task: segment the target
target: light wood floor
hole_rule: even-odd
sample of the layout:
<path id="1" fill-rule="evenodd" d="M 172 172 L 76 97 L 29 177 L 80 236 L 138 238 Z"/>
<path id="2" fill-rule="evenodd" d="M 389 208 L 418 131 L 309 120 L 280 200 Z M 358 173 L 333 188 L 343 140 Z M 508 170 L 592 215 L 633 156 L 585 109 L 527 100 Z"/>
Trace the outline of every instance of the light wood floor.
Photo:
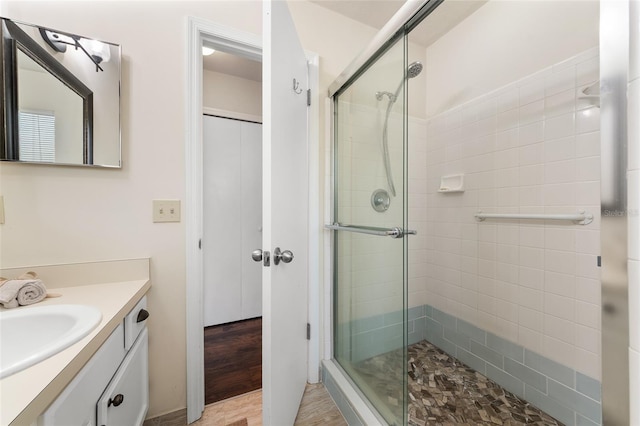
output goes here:
<path id="1" fill-rule="evenodd" d="M 307 384 L 295 423 L 295 425 L 306 426 L 326 425 L 335 426 L 347 426 L 347 423 L 324 386 L 320 383 L 316 384 Z"/>
<path id="2" fill-rule="evenodd" d="M 249 393 L 207 405 L 201 419 L 192 424 L 199 426 L 262 426 L 262 391 L 258 390 Z M 345 420 L 322 384 L 307 384 L 295 423 L 300 426 L 348 426 Z M 186 410 L 182 410 L 178 413 L 145 421 L 145 426 L 181 426 L 186 424 Z"/>

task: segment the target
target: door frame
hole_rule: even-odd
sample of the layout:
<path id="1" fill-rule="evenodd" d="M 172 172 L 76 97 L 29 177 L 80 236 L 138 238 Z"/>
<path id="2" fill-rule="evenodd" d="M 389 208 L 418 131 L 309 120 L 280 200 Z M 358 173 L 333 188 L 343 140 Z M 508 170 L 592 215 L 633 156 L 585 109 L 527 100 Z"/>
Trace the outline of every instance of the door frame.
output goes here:
<path id="1" fill-rule="evenodd" d="M 199 243 L 203 233 L 203 164 L 202 160 L 203 142 L 203 75 L 201 47 L 204 42 L 219 50 L 254 60 L 262 60 L 262 37 L 196 17 L 187 16 L 185 94 L 186 110 L 185 125 L 185 185 L 186 283 L 186 330 L 187 422 L 191 423 L 200 418 L 204 409 L 204 318 L 202 301 L 203 291 L 203 258 Z M 308 382 L 315 383 L 319 381 L 320 354 L 320 249 L 319 244 L 322 225 L 320 221 L 319 130 L 319 58 L 317 54 L 306 52 L 309 65 L 309 87 L 311 91 L 311 104 L 308 111 L 309 175 L 309 233 L 308 237 L 309 255 L 308 286 L 308 321 L 311 326 L 311 336 L 308 346 Z"/>

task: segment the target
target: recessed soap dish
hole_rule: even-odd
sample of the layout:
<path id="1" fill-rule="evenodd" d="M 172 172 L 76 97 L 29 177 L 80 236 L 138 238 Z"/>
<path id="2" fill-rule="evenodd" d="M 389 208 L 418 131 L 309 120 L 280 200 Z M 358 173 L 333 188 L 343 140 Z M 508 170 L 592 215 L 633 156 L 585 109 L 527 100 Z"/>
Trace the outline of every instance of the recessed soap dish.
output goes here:
<path id="1" fill-rule="evenodd" d="M 458 174 L 454 175 L 442 176 L 440 186 L 438 192 L 444 193 L 447 192 L 464 192 L 464 174 Z"/>

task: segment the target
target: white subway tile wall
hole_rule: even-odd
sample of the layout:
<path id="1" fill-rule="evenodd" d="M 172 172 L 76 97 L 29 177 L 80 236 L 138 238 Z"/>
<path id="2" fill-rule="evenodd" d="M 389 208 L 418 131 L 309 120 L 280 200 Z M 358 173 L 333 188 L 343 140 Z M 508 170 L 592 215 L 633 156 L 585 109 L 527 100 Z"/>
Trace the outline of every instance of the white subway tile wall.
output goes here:
<path id="1" fill-rule="evenodd" d="M 597 258 L 599 251 L 600 180 L 599 109 L 592 99 L 582 99 L 583 90 L 599 79 L 598 50 L 594 49 L 426 120 L 409 119 L 409 222 L 420 233 L 409 240 L 409 307 L 427 304 L 572 368 L 600 381 L 600 279 Z M 474 218 L 475 212 L 568 214 L 581 210 L 593 213 L 594 221 L 587 226 L 548 220 L 489 220 L 479 223 Z M 465 174 L 465 193 L 438 193 L 441 175 Z"/>
<path id="2" fill-rule="evenodd" d="M 392 174 L 397 194 L 392 196 L 389 210 L 382 212 L 375 211 L 371 204 L 372 193 L 377 189 L 389 190 L 383 161 L 382 138 L 385 113 L 389 100 L 385 97 L 375 105 L 365 105 L 342 100 L 338 106 L 340 120 L 337 124 L 339 142 L 337 146 L 338 168 L 336 175 L 338 186 L 337 214 L 335 219 L 342 224 L 388 228 L 403 226 L 404 196 L 403 170 L 404 158 L 403 140 L 404 136 L 402 115 L 397 110 L 401 110 L 401 102 L 396 103 L 389 118 L 388 135 Z M 345 353 L 352 350 L 356 357 L 377 350 L 390 350 L 403 343 L 402 332 L 394 333 L 396 322 L 368 323 L 369 318 L 402 311 L 404 299 L 403 240 L 346 232 L 336 232 L 338 286 L 336 294 L 340 301 L 337 308 L 337 324 L 348 328 L 352 321 L 361 321 L 360 325 L 368 330 L 373 328 L 380 329 L 375 341 L 371 341 L 371 335 L 361 336 L 360 344 L 351 345 L 351 331 L 345 329 L 344 340 L 341 347 Z M 426 250 L 423 245 L 417 245 L 408 256 L 409 272 L 410 299 L 424 303 L 424 286 L 418 284 L 424 280 L 426 266 L 424 260 Z M 415 171 L 412 182 L 426 181 L 426 143 L 426 126 L 423 122 L 411 127 L 415 135 L 409 159 L 409 168 Z M 408 207 L 412 217 L 426 222 L 426 195 L 410 193 Z M 426 234 L 425 230 L 417 226 L 419 233 Z"/>

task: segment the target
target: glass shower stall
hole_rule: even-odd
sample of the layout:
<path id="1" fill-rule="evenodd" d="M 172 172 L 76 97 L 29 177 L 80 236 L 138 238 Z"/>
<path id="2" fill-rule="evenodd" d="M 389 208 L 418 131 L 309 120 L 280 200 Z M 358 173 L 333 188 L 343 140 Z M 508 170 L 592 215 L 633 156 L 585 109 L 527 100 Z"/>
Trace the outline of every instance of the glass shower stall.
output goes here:
<path id="1" fill-rule="evenodd" d="M 603 424 L 602 308 L 600 259 L 601 185 L 600 88 L 608 76 L 600 73 L 600 11 L 598 2 L 489 1 L 427 1 L 405 6 L 384 29 L 372 47 L 329 89 L 333 99 L 333 159 L 332 217 L 325 227 L 332 230 L 333 282 L 332 290 L 333 364 L 382 423 L 420 425 L 436 422 L 579 424 Z M 625 411 L 623 401 L 615 411 Z"/>

